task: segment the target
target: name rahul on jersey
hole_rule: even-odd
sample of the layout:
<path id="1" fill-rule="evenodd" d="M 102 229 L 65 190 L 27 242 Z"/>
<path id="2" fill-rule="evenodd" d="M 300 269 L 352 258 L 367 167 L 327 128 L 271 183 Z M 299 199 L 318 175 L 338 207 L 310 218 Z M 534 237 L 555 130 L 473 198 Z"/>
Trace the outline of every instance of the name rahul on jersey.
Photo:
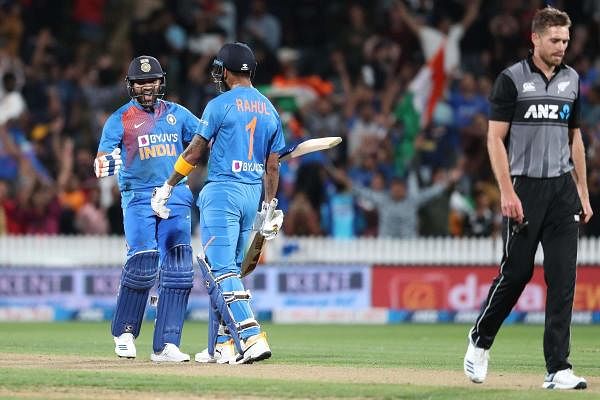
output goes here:
<path id="1" fill-rule="evenodd" d="M 249 101 L 245 99 L 236 98 L 235 101 L 236 107 L 238 112 L 249 112 L 267 115 L 271 115 L 272 114 L 268 111 L 266 103 L 263 101 L 259 101 L 255 100 Z"/>

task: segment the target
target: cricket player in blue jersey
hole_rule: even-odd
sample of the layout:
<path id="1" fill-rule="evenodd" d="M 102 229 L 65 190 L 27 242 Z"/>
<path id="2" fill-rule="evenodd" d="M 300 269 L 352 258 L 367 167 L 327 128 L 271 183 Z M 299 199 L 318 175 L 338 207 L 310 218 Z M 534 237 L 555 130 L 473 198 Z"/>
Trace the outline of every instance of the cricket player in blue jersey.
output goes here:
<path id="1" fill-rule="evenodd" d="M 200 194 L 198 201 L 200 212 L 200 231 L 206 258 L 199 259 L 200 268 L 210 297 L 208 348 L 195 356 L 196 361 L 208 363 L 250 363 L 270 358 L 271 350 L 250 306 L 250 293 L 246 290 L 240 277 L 240 270 L 249 236 L 253 226 L 268 239 L 274 238 L 283 222 L 283 213 L 279 210 L 267 213 L 268 205 L 276 194 L 279 177 L 278 153 L 285 148 L 281 119 L 270 101 L 252 86 L 251 80 L 257 65 L 252 51 L 245 43 L 226 43 L 215 57 L 211 74 L 220 91 L 226 90 L 207 104 L 201 119 L 201 129 L 177 161 L 173 173 L 163 186 L 156 190 L 152 199 L 152 207 L 158 216 L 168 212 L 167 203 L 171 208 L 175 185 L 191 172 L 211 142 L 207 182 Z M 264 195 L 261 210 L 257 212 L 264 182 Z"/>
<path id="2" fill-rule="evenodd" d="M 158 275 L 159 293 L 151 359 L 157 362 L 176 362 L 189 361 L 190 357 L 179 350 L 184 317 L 193 281 L 193 254 L 191 246 L 191 219 L 192 193 L 183 180 L 173 188 L 170 209 L 157 217 L 149 207 L 153 189 L 168 178 L 178 157 L 194 135 L 200 131 L 200 120 L 184 107 L 174 103 L 162 100 L 166 86 L 165 75 L 160 64 L 153 56 L 138 56 L 130 64 L 126 78 L 127 86 L 131 100 L 113 113 L 105 123 L 94 166 L 97 177 L 103 177 L 118 174 L 118 183 L 121 192 L 125 235 L 128 250 L 127 259 L 122 272 L 116 310 L 112 323 L 112 334 L 114 338 L 116 354 L 121 357 L 132 358 L 136 357 L 135 339 L 139 333 L 149 293 Z"/>

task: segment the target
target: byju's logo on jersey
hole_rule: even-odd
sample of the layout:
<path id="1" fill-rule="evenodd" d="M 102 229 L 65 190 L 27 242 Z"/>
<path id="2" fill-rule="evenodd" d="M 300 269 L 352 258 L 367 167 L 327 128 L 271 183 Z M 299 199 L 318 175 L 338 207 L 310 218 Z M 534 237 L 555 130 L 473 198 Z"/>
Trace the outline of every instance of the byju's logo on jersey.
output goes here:
<path id="1" fill-rule="evenodd" d="M 145 147 L 149 145 L 150 144 L 148 135 L 142 135 L 137 137 L 139 147 Z"/>
<path id="2" fill-rule="evenodd" d="M 176 156 L 176 152 L 175 143 L 179 141 L 177 133 L 166 133 L 162 134 L 155 134 L 141 135 L 137 137 L 139 150 L 140 159 L 142 160 L 150 158 L 166 156 Z"/>
<path id="3" fill-rule="evenodd" d="M 239 160 L 232 160 L 232 172 L 236 173 L 243 172 L 263 172 L 264 168 L 263 164 L 261 163 L 247 162 Z"/>
<path id="4" fill-rule="evenodd" d="M 561 109 L 560 106 L 556 104 L 531 104 L 524 115 L 524 119 L 536 119 L 567 120 L 570 115 L 570 104 L 564 104 Z"/>

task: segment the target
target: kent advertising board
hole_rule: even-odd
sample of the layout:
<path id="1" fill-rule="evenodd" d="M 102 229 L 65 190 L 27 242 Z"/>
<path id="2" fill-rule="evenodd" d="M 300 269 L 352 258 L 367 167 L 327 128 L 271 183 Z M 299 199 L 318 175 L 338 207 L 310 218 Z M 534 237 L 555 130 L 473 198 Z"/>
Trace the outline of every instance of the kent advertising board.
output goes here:
<path id="1" fill-rule="evenodd" d="M 102 320 L 111 319 L 114 311 L 122 267 L 116 266 L 111 268 L 0 268 L 0 320 L 58 320 L 81 319 Z M 253 309 L 260 314 L 277 309 L 310 308 L 321 308 L 354 309 L 371 307 L 371 265 L 337 265 L 299 264 L 295 265 L 263 265 L 244 279 L 247 288 L 251 290 Z M 207 319 L 209 300 L 200 272 L 196 272 L 188 307 L 189 312 L 188 319 Z M 146 318 L 153 319 L 155 315 L 155 307 L 148 307 Z M 150 293 L 156 295 L 156 286 Z"/>

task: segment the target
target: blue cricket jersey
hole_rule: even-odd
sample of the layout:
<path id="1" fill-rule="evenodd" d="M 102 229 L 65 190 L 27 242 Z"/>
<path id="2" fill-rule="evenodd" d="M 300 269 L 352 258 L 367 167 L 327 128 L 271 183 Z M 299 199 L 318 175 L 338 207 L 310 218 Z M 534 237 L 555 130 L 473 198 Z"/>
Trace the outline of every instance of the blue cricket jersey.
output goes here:
<path id="1" fill-rule="evenodd" d="M 198 134 L 210 141 L 214 139 L 209 157 L 207 182 L 222 181 L 232 181 L 251 184 L 260 184 L 268 155 L 280 152 L 284 149 L 285 143 L 280 117 L 269 100 L 253 87 L 240 86 L 219 95 L 208 103 L 200 120 L 201 126 Z"/>
<path id="2" fill-rule="evenodd" d="M 104 125 L 98 151 L 110 153 L 116 148 L 120 147 L 123 164 L 118 176 L 120 190 L 141 189 L 148 189 L 161 186 L 171 174 L 177 158 L 201 127 L 200 120 L 183 106 L 172 102 L 158 100 L 153 113 L 146 112 L 136 101 L 132 100 L 122 106 L 109 117 Z"/>

